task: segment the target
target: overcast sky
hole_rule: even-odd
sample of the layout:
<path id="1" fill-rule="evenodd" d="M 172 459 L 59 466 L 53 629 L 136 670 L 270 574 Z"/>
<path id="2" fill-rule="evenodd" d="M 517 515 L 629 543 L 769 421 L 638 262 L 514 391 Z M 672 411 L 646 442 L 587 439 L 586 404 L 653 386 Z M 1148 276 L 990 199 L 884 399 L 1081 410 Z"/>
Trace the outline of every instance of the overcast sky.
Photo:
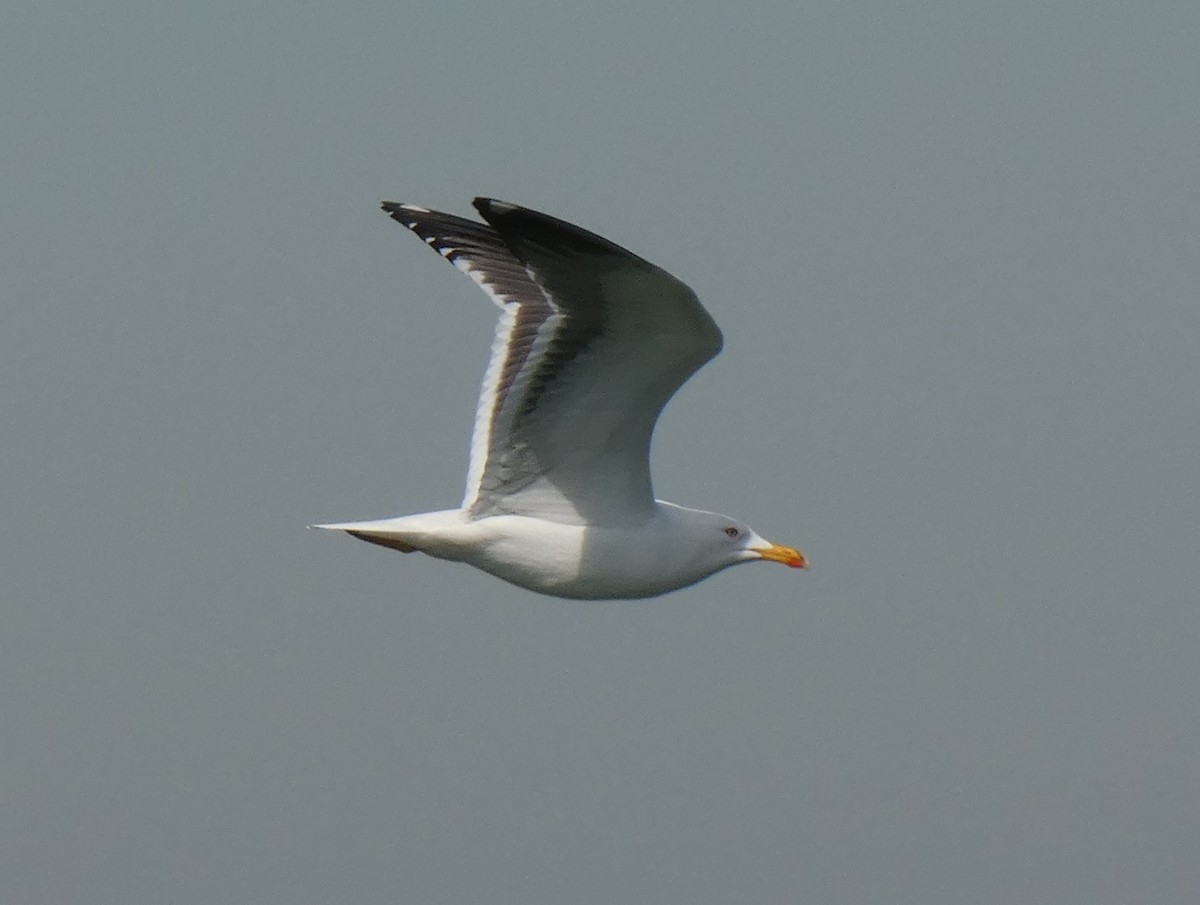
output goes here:
<path id="1" fill-rule="evenodd" d="M 0 613 L 0 902 L 64 905 L 412 903 L 758 903 L 1116 905 L 1193 902 L 1200 885 L 1200 57 L 1200 7 L 1182 3 L 547 2 L 17 3 L 0 33 L 0 275 Z M 649 603 L 579 603 L 535 596 L 467 568 L 307 530 L 305 524 L 451 508 L 461 497 L 470 425 L 496 310 L 477 289 L 376 208 L 386 198 L 468 214 L 476 193 L 519 202 L 576 222 L 632 249 L 689 282 L 724 329 L 727 346 L 669 405 L 655 440 L 657 495 L 734 515 L 811 557 L 811 572 L 755 564 Z"/>

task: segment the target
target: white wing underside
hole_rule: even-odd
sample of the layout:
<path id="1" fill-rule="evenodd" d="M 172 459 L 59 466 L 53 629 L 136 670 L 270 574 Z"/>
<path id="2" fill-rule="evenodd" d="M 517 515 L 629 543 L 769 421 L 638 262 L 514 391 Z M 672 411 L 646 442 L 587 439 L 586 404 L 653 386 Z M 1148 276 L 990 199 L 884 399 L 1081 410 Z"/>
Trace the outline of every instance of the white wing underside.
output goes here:
<path id="1" fill-rule="evenodd" d="M 384 204 L 384 209 L 473 279 L 502 310 L 477 407 L 463 508 L 473 519 L 508 513 L 571 524 L 622 525 L 643 520 L 655 506 L 649 470 L 649 444 L 659 412 L 680 385 L 721 349 L 721 332 L 687 286 L 648 262 L 593 234 L 545 215 L 488 199 L 475 200 L 488 225 L 410 205 Z"/>

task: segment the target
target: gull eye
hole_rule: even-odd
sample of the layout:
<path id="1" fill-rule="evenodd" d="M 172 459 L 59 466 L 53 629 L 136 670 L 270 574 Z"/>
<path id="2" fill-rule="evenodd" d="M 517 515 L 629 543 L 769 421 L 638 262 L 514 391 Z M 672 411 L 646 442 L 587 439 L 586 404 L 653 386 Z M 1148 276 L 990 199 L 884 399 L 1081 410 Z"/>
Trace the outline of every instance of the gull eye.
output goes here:
<path id="1" fill-rule="evenodd" d="M 725 528 L 724 532 L 728 537 L 733 538 L 737 538 L 741 532 L 735 527 L 731 526 Z"/>

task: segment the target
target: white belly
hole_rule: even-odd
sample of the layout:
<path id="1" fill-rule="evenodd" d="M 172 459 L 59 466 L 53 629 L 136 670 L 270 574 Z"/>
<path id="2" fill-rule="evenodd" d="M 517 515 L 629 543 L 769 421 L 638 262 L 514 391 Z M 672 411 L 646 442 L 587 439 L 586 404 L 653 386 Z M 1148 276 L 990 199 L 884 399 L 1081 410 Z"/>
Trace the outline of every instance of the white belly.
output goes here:
<path id="1" fill-rule="evenodd" d="M 517 516 L 496 516 L 471 524 L 479 532 L 471 548 L 456 558 L 515 585 L 544 594 L 579 599 L 643 598 L 655 596 L 693 583 L 709 575 L 713 569 L 696 564 L 669 545 L 664 545 L 656 522 L 652 520 L 639 527 L 601 528 L 549 523 Z"/>

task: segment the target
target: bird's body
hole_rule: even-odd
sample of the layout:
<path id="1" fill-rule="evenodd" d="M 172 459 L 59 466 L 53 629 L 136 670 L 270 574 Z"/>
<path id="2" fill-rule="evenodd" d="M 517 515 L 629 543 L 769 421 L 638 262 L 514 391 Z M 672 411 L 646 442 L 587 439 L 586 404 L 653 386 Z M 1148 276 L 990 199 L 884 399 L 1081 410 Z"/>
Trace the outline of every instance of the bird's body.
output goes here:
<path id="1" fill-rule="evenodd" d="M 554 596 L 586 599 L 651 597 L 686 586 L 739 562 L 768 559 L 803 568 L 805 559 L 797 550 L 768 543 L 743 524 L 720 514 L 676 506 L 653 498 L 648 460 L 651 435 L 659 413 L 678 386 L 721 349 L 721 333 L 688 287 L 657 267 L 606 240 L 547 215 L 488 199 L 475 199 L 486 224 L 409 205 L 384 203 L 384 209 L 473 278 L 503 310 L 476 414 L 466 492 L 461 508 L 390 519 L 322 525 L 394 549 L 464 562 L 518 586 Z"/>
<path id="2" fill-rule="evenodd" d="M 515 585 L 552 596 L 583 599 L 651 597 L 692 584 L 736 562 L 765 558 L 760 553 L 741 547 L 744 540 L 767 550 L 772 546 L 725 516 L 658 501 L 651 515 L 638 524 L 615 527 L 552 523 L 522 515 L 497 515 L 474 520 L 462 510 L 448 510 L 370 522 L 339 524 L 337 528 L 361 539 L 406 552 L 420 551 L 438 558 L 466 563 Z M 737 526 L 740 536 L 734 539 L 723 532 L 728 527 Z"/>

